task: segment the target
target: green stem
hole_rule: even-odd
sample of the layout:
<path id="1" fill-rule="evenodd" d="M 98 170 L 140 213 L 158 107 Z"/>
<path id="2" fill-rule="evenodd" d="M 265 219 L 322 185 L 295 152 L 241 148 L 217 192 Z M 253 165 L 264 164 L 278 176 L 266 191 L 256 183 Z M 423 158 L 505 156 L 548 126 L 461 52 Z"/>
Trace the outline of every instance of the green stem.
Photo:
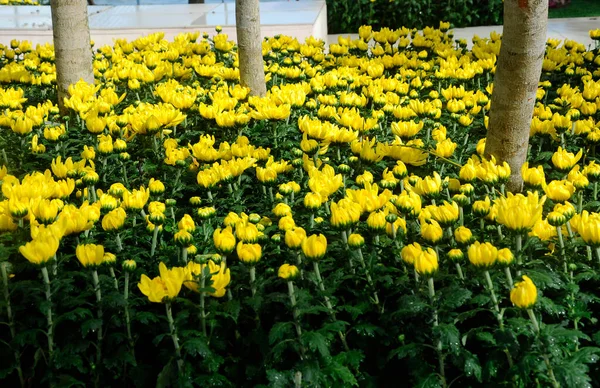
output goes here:
<path id="1" fill-rule="evenodd" d="M 252 296 L 255 296 L 256 292 L 256 287 L 255 283 L 256 279 L 256 273 L 255 266 L 252 266 L 249 271 L 250 279 L 250 283 Z"/>
<path id="2" fill-rule="evenodd" d="M 48 273 L 47 267 L 42 267 L 41 270 L 45 287 L 45 291 L 46 299 L 48 306 L 46 313 L 47 321 L 47 331 L 48 347 L 49 359 L 52 360 L 54 346 L 53 337 L 53 328 L 52 309 L 51 286 Z"/>
<path id="3" fill-rule="evenodd" d="M 562 232 L 562 228 L 559 226 L 556 227 L 558 239 L 559 240 L 560 252 L 563 259 L 563 269 L 566 275 L 568 272 L 567 258 L 565 252 L 565 247 Z"/>
<path id="4" fill-rule="evenodd" d="M 457 262 L 455 264 L 459 277 L 460 280 L 464 280 L 464 276 L 461 265 Z"/>
<path id="5" fill-rule="evenodd" d="M 378 306 L 379 306 L 379 300 L 377 291 L 375 291 L 375 287 L 369 269 L 367 268 L 361 248 L 358 248 L 357 251 L 360 263 L 365 272 L 368 284 L 373 290 L 373 303 Z"/>
<path id="6" fill-rule="evenodd" d="M 509 287 L 510 290 L 512 290 L 514 286 L 512 275 L 509 267 L 505 267 L 505 273 Z"/>
<path id="7" fill-rule="evenodd" d="M 494 305 L 495 315 L 499 325 L 500 330 L 502 331 L 504 330 L 503 317 L 503 311 L 505 310 L 500 311 L 498 300 L 495 294 L 494 287 L 489 271 L 485 270 L 484 273 L 490 294 Z M 507 357 L 508 362 L 510 367 L 514 365 L 511 354 L 506 346 L 503 350 Z M 508 276 L 510 276 L 510 271 L 508 271 Z M 512 283 L 512 276 L 511 281 Z"/>
<path id="8" fill-rule="evenodd" d="M 128 303 L 129 289 L 129 280 L 130 274 L 126 270 L 124 278 L 124 295 L 123 295 L 125 303 L 124 310 L 125 313 L 126 329 L 127 336 L 130 347 L 135 360 L 134 349 L 134 345 L 132 336 L 131 331 L 131 323 Z"/>
<path id="9" fill-rule="evenodd" d="M 321 276 L 318 261 L 313 261 L 313 267 L 314 271 L 320 291 L 323 293 L 325 292 L 324 282 Z M 334 321 L 337 320 L 336 315 L 330 300 L 327 295 L 323 295 L 325 303 L 331 317 Z M 346 351 L 350 350 L 346 340 L 345 335 L 340 331 L 338 331 L 338 334 Z"/>
<path id="10" fill-rule="evenodd" d="M 438 312 L 435 306 L 435 290 L 433 277 L 428 277 L 428 291 L 430 300 L 432 305 L 433 313 L 433 324 L 434 328 L 439 327 Z M 442 352 L 442 343 L 439 339 L 436 344 L 436 351 L 438 356 L 439 368 L 439 372 L 442 382 L 442 387 L 447 387 L 446 377 L 445 373 L 444 356 Z"/>
<path id="11" fill-rule="evenodd" d="M 182 247 L 182 260 L 186 265 L 188 261 L 188 252 L 187 247 Z"/>
<path id="12" fill-rule="evenodd" d="M 287 283 L 288 287 L 288 292 L 291 305 L 297 334 L 298 338 L 301 338 L 302 332 L 299 320 L 298 319 L 298 312 L 296 306 L 297 303 L 295 294 L 294 285 L 293 283 L 290 279 Z"/>
<path id="13" fill-rule="evenodd" d="M 8 262 L 2 262 L 0 265 L 0 269 L 2 278 L 4 294 L 4 298 L 6 303 L 6 307 L 8 320 L 8 324 L 10 329 L 11 337 L 13 340 L 16 336 L 16 334 L 10 301 L 10 295 L 8 283 L 8 269 L 7 271 Z M 25 382 L 22 370 L 20 357 L 19 352 L 15 348 L 14 353 L 15 360 L 17 364 L 16 368 L 18 375 L 21 387 L 25 387 Z"/>
<path id="14" fill-rule="evenodd" d="M 112 278 L 113 278 L 114 286 L 117 292 L 119 292 L 118 281 L 113 267 L 109 267 L 109 272 Z"/>
<path id="15" fill-rule="evenodd" d="M 204 269 L 200 277 L 200 315 L 202 332 L 207 339 L 206 317 L 205 308 L 205 293 L 204 289 L 206 285 L 206 278 L 204 274 Z"/>
<path id="16" fill-rule="evenodd" d="M 95 268 L 92 272 L 93 285 L 96 296 L 97 308 L 97 317 L 100 322 L 97 332 L 96 360 L 98 379 L 101 372 L 102 356 L 102 351 L 101 353 L 103 338 L 103 324 L 102 326 L 103 313 L 101 305 L 102 300 L 101 289 L 99 283 L 99 279 L 98 274 Z"/>
<path id="17" fill-rule="evenodd" d="M 182 360 L 178 337 L 172 314 L 171 303 L 169 302 L 165 304 L 170 333 L 174 345 L 176 356 L 178 369 L 181 374 L 183 367 L 183 360 Z"/>
<path id="18" fill-rule="evenodd" d="M 522 259 L 521 255 L 522 245 L 522 236 L 519 232 L 515 237 L 515 250 L 517 258 L 518 269 L 517 272 L 517 276 L 520 276 L 521 274 Z"/>
<path id="19" fill-rule="evenodd" d="M 151 250 L 150 256 L 153 257 L 155 253 L 157 244 L 158 235 L 159 229 L 159 225 L 155 225 L 153 233 L 152 241 Z"/>
<path id="20" fill-rule="evenodd" d="M 542 356 L 546 365 L 548 372 L 548 376 L 554 388 L 559 388 L 560 386 L 554 375 L 553 369 L 548 356 L 545 352 Z M 527 309 L 527 312 L 532 323 L 535 331 L 539 337 L 540 331 L 540 327 L 535 314 L 532 309 Z M 540 345 L 542 345 L 541 342 L 540 340 Z"/>

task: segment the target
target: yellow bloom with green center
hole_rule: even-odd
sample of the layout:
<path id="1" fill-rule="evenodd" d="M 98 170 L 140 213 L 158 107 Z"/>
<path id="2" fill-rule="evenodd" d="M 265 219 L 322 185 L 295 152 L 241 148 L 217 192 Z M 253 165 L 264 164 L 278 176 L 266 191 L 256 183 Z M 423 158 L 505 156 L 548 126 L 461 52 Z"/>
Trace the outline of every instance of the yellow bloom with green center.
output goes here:
<path id="1" fill-rule="evenodd" d="M 101 265 L 104 261 L 105 251 L 104 253 L 104 248 L 102 245 L 90 244 L 79 244 L 76 249 L 76 257 L 84 267 L 95 267 Z"/>
<path id="2" fill-rule="evenodd" d="M 424 276 L 432 276 L 438 269 L 438 258 L 436 252 L 431 248 L 427 248 L 426 250 L 422 250 L 420 254 L 416 258 L 414 262 L 414 266 L 418 274 Z"/>
<path id="3" fill-rule="evenodd" d="M 175 267 L 169 270 L 162 261 L 159 265 L 159 276 L 152 279 L 150 279 L 147 275 L 143 274 L 138 285 L 138 287 L 143 294 L 148 297 L 149 301 L 155 303 L 163 303 L 165 299 L 170 300 L 176 298 L 178 295 L 185 279 L 185 268 Z"/>
<path id="4" fill-rule="evenodd" d="M 216 229 L 213 234 L 213 240 L 215 247 L 217 251 L 223 254 L 227 254 L 232 253 L 236 246 L 236 239 L 232 231 L 231 225 L 223 229 L 219 228 Z"/>
<path id="5" fill-rule="evenodd" d="M 474 266 L 484 268 L 488 268 L 492 266 L 496 263 L 498 256 L 498 249 L 489 242 L 479 243 L 481 242 L 477 241 L 469 246 L 467 253 L 469 260 Z"/>
<path id="6" fill-rule="evenodd" d="M 231 278 L 229 269 L 225 267 L 225 263 L 223 262 L 219 265 L 210 260 L 209 260 L 207 264 L 201 264 L 190 261 L 184 269 L 185 277 L 183 284 L 189 289 L 195 292 L 199 292 L 199 284 L 198 279 L 208 266 L 208 268 L 210 275 L 205 284 L 206 288 L 210 286 L 215 291 L 207 293 L 210 295 L 219 298 L 225 295 L 227 286 L 229 285 Z"/>
<path id="7" fill-rule="evenodd" d="M 288 264 L 284 264 L 279 268 L 278 273 L 278 277 L 279 277 L 285 280 L 292 280 L 297 277 L 299 273 L 299 269 L 296 266 Z"/>
<path id="8" fill-rule="evenodd" d="M 406 245 L 402 248 L 401 253 L 401 257 L 404 262 L 408 264 L 414 265 L 417 258 L 422 252 L 422 248 L 420 244 L 416 242 Z"/>
<path id="9" fill-rule="evenodd" d="M 575 191 L 575 186 L 570 181 L 566 180 L 552 180 L 548 185 L 544 187 L 544 192 L 546 193 L 547 197 L 556 202 L 563 202 L 569 200 Z"/>
<path id="10" fill-rule="evenodd" d="M 322 234 L 314 234 L 305 239 L 302 244 L 302 250 L 305 256 L 309 259 L 314 260 L 318 260 L 324 257 L 326 253 L 327 247 L 327 241 L 326 237 Z"/>
<path id="11" fill-rule="evenodd" d="M 522 194 L 514 194 L 510 193 L 505 197 L 500 197 L 493 202 L 497 212 L 496 221 L 510 230 L 518 232 L 522 232 L 531 230 L 537 221 L 542 218 L 543 205 L 546 199 L 545 195 L 540 198 L 537 192 L 528 192 L 526 197 Z"/>
<path id="12" fill-rule="evenodd" d="M 59 245 L 59 239 L 48 230 L 46 233 L 40 233 L 33 240 L 18 248 L 20 252 L 31 264 L 42 265 L 49 261 L 57 252 Z"/>
<path id="13" fill-rule="evenodd" d="M 551 160 L 554 166 L 559 170 L 565 172 L 569 170 L 581 159 L 583 150 L 581 148 L 576 155 L 559 146 L 557 151 L 553 155 Z"/>
<path id="14" fill-rule="evenodd" d="M 245 243 L 241 241 L 237 245 L 236 251 L 239 259 L 243 262 L 251 265 L 257 263 L 261 259 L 262 255 L 262 247 L 258 244 Z"/>
<path id="15" fill-rule="evenodd" d="M 510 299 L 513 304 L 518 307 L 524 309 L 528 309 L 532 307 L 536 302 L 537 298 L 537 289 L 535 285 L 531 279 L 527 276 L 523 274 L 522 281 L 516 283 L 510 294 Z"/>
<path id="16" fill-rule="evenodd" d="M 286 231 L 285 236 L 285 242 L 288 247 L 292 249 L 296 249 L 300 248 L 303 242 L 306 238 L 306 232 L 303 228 L 299 227 L 294 227 Z"/>

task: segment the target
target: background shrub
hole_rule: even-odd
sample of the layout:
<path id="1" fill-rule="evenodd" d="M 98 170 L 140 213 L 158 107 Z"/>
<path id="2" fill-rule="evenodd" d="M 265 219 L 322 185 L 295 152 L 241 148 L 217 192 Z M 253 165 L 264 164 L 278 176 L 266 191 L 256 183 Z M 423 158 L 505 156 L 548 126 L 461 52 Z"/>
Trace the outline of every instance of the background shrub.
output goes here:
<path id="1" fill-rule="evenodd" d="M 428 26 L 437 26 L 440 20 L 449 21 L 453 27 L 462 27 L 478 25 L 495 25 L 502 24 L 502 18 L 503 4 L 502 0 L 378 0 L 327 0 L 328 12 L 328 30 L 330 34 L 343 33 L 355 33 L 361 25 L 372 25 L 374 29 L 385 27 L 396 28 L 403 26 L 410 28 L 422 28 Z"/>

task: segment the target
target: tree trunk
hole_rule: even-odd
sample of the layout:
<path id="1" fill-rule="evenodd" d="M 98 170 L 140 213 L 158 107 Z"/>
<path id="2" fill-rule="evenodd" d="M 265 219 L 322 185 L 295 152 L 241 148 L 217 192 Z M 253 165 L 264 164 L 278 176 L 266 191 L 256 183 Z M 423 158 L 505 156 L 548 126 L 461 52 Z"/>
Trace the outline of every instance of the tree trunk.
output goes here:
<path id="1" fill-rule="evenodd" d="M 88 21 L 87 0 L 51 0 L 51 7 L 56 68 L 57 76 L 58 102 L 61 113 L 65 113 L 64 104 L 64 98 L 68 96 L 68 87 L 81 79 L 88 83 L 94 84 L 93 61 L 93 56 L 90 43 L 90 37 Z"/>
<path id="2" fill-rule="evenodd" d="M 262 51 L 262 42 L 260 25 L 259 4 L 259 0 L 236 0 L 236 26 L 238 46 L 239 67 L 240 75 L 240 82 L 243 86 L 250 87 L 250 95 L 264 96 L 266 93 L 266 87 L 263 60 Z"/>
<path id="3" fill-rule="evenodd" d="M 485 152 L 486 155 L 493 155 L 499 161 L 506 161 L 511 167 L 511 177 L 506 188 L 512 192 L 522 191 L 523 182 L 520 170 L 527 157 L 530 127 L 545 51 L 548 10 L 548 0 L 504 0 L 504 24 L 501 48 L 496 68 Z"/>

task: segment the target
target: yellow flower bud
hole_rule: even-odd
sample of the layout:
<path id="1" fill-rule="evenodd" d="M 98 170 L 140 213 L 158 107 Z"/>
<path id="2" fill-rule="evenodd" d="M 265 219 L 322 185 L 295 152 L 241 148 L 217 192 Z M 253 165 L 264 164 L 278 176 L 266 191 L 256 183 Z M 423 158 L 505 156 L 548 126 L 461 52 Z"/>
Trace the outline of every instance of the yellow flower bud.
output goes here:
<path id="1" fill-rule="evenodd" d="M 299 274 L 299 270 L 296 266 L 287 264 L 284 264 L 279 268 L 278 273 L 278 277 L 279 277 L 285 280 L 292 280 L 298 276 Z"/>
<path id="2" fill-rule="evenodd" d="M 469 260 L 473 265 L 477 267 L 488 268 L 492 266 L 496 263 L 498 255 L 498 249 L 494 246 L 488 242 L 481 243 L 477 240 L 474 244 L 470 245 L 467 252 Z"/>
<path id="3" fill-rule="evenodd" d="M 228 226 L 224 229 L 219 228 L 214 231 L 213 236 L 213 240 L 215 247 L 217 251 L 223 254 L 227 254 L 232 253 L 236 246 L 236 240 L 233 234 L 231 226 Z"/>
<path id="4" fill-rule="evenodd" d="M 87 244 L 79 244 L 76 249 L 76 257 L 84 267 L 93 267 L 98 266 L 103 263 L 105 254 L 103 245 Z"/>
<path id="5" fill-rule="evenodd" d="M 436 252 L 432 248 L 428 248 L 422 251 L 415 259 L 414 266 L 418 274 L 425 276 L 432 276 L 438 269 L 438 258 Z"/>
<path id="6" fill-rule="evenodd" d="M 356 249 L 361 247 L 364 245 L 365 241 L 363 236 L 359 234 L 353 233 L 348 238 L 348 245 L 352 248 Z"/>
<path id="7" fill-rule="evenodd" d="M 537 289 L 535 285 L 529 277 L 525 275 L 522 276 L 522 281 L 516 283 L 514 287 L 511 291 L 510 296 L 511 302 L 516 306 L 523 309 L 528 309 L 532 307 L 536 302 L 537 298 Z"/>
<path id="8" fill-rule="evenodd" d="M 306 232 L 303 228 L 299 227 L 294 227 L 287 230 L 285 234 L 285 242 L 288 247 L 294 249 L 300 248 L 303 242 L 306 238 Z"/>
<path id="9" fill-rule="evenodd" d="M 262 247 L 258 244 L 247 244 L 241 241 L 237 245 L 236 251 L 239 259 L 243 262 L 249 264 L 255 264 L 261 259 L 262 255 Z"/>
<path id="10" fill-rule="evenodd" d="M 327 240 L 325 236 L 321 234 L 317 235 L 312 235 L 305 239 L 302 244 L 302 250 L 305 256 L 309 259 L 314 260 L 318 260 L 324 257 L 326 253 L 327 247 Z"/>
<path id="11" fill-rule="evenodd" d="M 401 256 L 402 260 L 408 264 L 414 265 L 415 262 L 417 258 L 422 252 L 422 250 L 421 245 L 415 242 L 416 243 L 409 244 L 404 246 L 401 251 Z"/>

